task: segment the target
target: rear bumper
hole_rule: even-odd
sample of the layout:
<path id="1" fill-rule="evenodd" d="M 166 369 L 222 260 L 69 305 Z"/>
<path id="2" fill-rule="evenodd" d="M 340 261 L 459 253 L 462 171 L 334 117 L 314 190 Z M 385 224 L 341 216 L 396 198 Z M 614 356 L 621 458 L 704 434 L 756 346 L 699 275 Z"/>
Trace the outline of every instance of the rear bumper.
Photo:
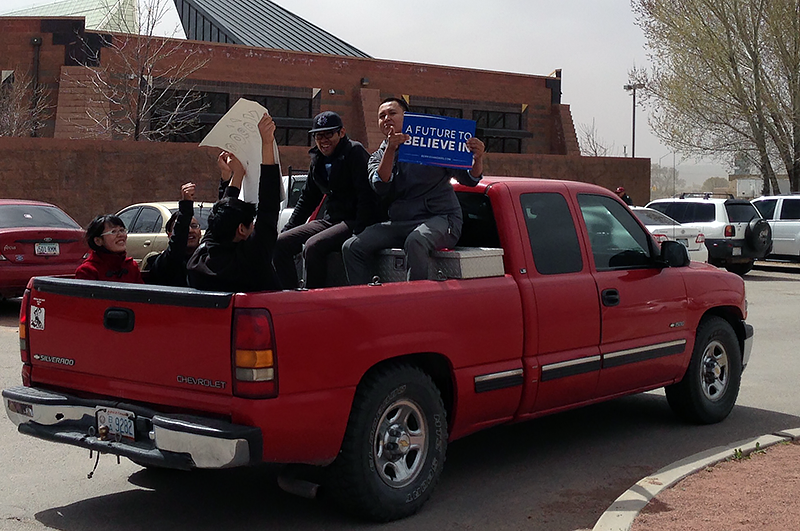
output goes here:
<path id="1" fill-rule="evenodd" d="M 207 468 L 211 469 L 228 468 L 250 465 L 260 462 L 262 453 L 262 434 L 259 428 L 232 424 L 225 421 L 195 416 L 164 414 L 138 406 L 116 402 L 82 399 L 65 394 L 26 387 L 15 387 L 1 391 L 8 418 L 17 425 L 20 433 L 43 439 L 130 458 L 140 464 L 179 469 Z M 135 413 L 136 440 L 104 440 L 97 436 L 97 425 L 95 413 L 98 406 L 122 409 Z"/>
<path id="2" fill-rule="evenodd" d="M 744 263 L 763 258 L 768 253 L 755 251 L 742 240 L 720 239 L 710 239 L 706 238 L 705 243 L 708 250 L 708 261 L 713 265 L 723 265 L 735 263 Z"/>

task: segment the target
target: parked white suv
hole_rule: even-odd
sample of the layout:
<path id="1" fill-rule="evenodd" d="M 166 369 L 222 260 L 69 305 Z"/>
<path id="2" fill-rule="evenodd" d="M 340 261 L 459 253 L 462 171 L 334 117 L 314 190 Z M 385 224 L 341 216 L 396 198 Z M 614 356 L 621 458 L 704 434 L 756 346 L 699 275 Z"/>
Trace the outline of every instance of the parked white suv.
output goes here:
<path id="1" fill-rule="evenodd" d="M 705 236 L 705 243 L 709 254 L 708 263 L 743 276 L 751 270 L 756 259 L 763 259 L 772 249 L 772 234 L 770 226 L 751 202 L 727 195 L 723 197 L 718 194 L 701 193 L 699 194 L 683 194 L 679 197 L 655 200 L 646 205 L 667 215 L 684 225 L 699 229 Z"/>
<path id="2" fill-rule="evenodd" d="M 752 203 L 757 207 L 763 218 L 767 220 L 772 230 L 773 244 L 771 255 L 782 257 L 789 257 L 796 260 L 800 257 L 800 195 L 780 195 L 778 196 L 764 196 L 753 200 Z"/>

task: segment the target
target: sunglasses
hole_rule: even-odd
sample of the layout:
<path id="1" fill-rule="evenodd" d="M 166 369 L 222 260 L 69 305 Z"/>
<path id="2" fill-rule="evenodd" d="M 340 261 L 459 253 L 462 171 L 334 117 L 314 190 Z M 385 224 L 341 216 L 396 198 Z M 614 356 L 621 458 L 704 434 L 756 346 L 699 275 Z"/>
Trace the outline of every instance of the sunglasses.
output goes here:
<path id="1" fill-rule="evenodd" d="M 335 130 L 327 131 L 312 133 L 312 137 L 316 140 L 320 140 L 324 139 L 327 140 L 332 138 L 336 134 L 338 134 L 341 129 L 337 129 Z"/>

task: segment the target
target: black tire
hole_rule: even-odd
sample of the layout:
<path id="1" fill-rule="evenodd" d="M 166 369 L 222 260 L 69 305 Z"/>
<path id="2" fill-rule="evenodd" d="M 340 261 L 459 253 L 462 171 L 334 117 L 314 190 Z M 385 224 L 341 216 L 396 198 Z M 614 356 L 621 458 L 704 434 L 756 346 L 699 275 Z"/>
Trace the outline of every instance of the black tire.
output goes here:
<path id="1" fill-rule="evenodd" d="M 394 365 L 379 370 L 365 378 L 357 390 L 340 454 L 327 471 L 329 495 L 342 507 L 362 517 L 383 522 L 406 517 L 417 512 L 429 498 L 440 477 L 444 465 L 448 434 L 446 413 L 439 391 L 429 376 L 417 368 L 405 365 Z"/>
<path id="2" fill-rule="evenodd" d="M 665 388 L 667 400 L 673 411 L 680 417 L 687 421 L 700 424 L 709 424 L 722 421 L 728 416 L 735 404 L 739 391 L 742 369 L 742 356 L 738 339 L 731 325 L 720 317 L 713 316 L 703 319 L 698 327 L 695 345 L 689 366 L 682 380 Z"/>
<path id="3" fill-rule="evenodd" d="M 766 220 L 759 218 L 753 218 L 749 223 L 745 231 L 745 240 L 750 247 L 761 257 L 765 256 L 771 247 L 772 243 L 771 227 Z"/>
<path id="4" fill-rule="evenodd" d="M 749 261 L 751 262 L 727 264 L 728 265 L 724 266 L 728 271 L 736 274 L 740 276 L 744 276 L 751 271 L 754 265 L 754 261 Z"/>

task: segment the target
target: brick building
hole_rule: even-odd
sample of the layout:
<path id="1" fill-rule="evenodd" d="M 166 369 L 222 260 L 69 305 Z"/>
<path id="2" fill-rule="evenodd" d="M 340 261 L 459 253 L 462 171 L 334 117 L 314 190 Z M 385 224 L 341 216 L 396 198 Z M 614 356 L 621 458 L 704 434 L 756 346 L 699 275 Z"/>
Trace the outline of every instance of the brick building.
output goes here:
<path id="1" fill-rule="evenodd" d="M 403 96 L 415 111 L 476 120 L 477 135 L 487 143 L 486 173 L 581 180 L 612 188 L 623 184 L 633 197 L 649 198 L 649 163 L 646 159 L 581 157 L 569 106 L 562 103 L 560 70 L 546 77 L 373 59 L 365 57 L 289 51 L 232 44 L 195 41 L 173 41 L 181 50 L 171 60 L 189 56 L 206 62 L 185 83 L 185 88 L 199 91 L 205 104 L 201 131 L 175 139 L 186 143 L 131 142 L 110 138 L 89 140 L 87 112 L 98 105 L 83 79 L 91 74 L 87 67 L 113 69 L 116 58 L 107 44 L 137 37 L 85 30 L 83 18 L 0 17 L 0 70 L 30 74 L 43 87 L 54 112 L 34 139 L 0 138 L 0 196 L 27 197 L 58 203 L 83 224 L 96 213 L 116 210 L 132 202 L 173 199 L 182 181 L 215 178 L 213 157 L 191 147 L 239 97 L 254 99 L 266 106 L 277 121 L 282 165 L 305 169 L 310 139 L 307 133 L 313 116 L 322 110 L 334 110 L 342 116 L 350 137 L 363 143 L 368 150 L 375 150 L 381 141 L 376 114 L 379 102 L 386 96 Z M 32 180 L 38 183 L 35 197 L 28 192 Z M 205 197 L 212 197 L 210 184 Z"/>

